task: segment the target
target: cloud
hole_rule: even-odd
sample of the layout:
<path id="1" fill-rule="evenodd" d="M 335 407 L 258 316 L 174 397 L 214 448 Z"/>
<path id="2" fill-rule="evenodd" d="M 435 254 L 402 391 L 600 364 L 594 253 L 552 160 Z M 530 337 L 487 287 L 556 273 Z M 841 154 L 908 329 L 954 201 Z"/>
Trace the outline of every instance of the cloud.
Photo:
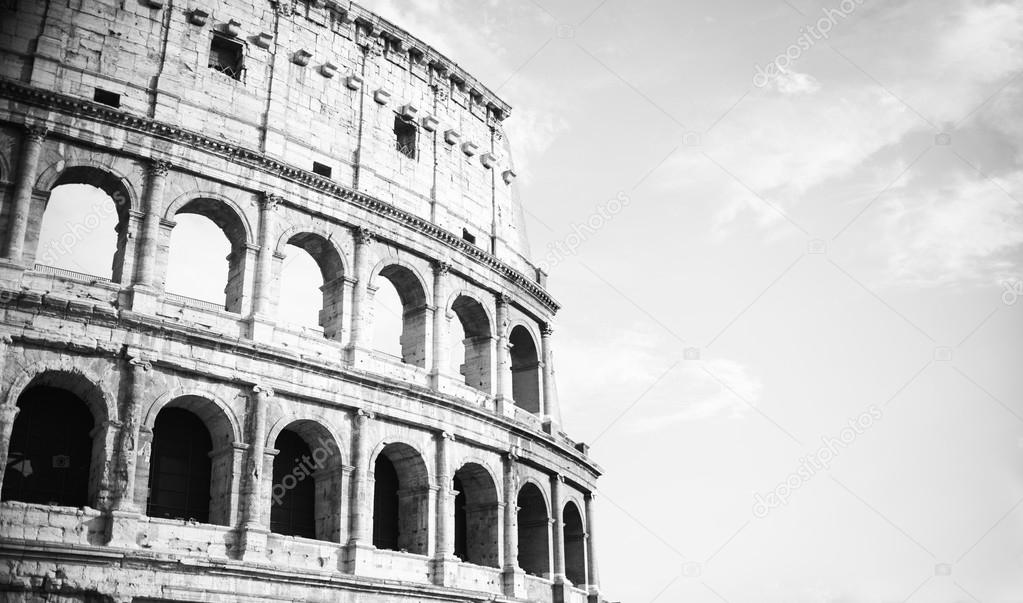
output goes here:
<path id="1" fill-rule="evenodd" d="M 763 387 L 762 381 L 740 363 L 729 359 L 717 358 L 694 363 L 687 361 L 667 376 L 648 395 L 652 400 L 644 400 L 643 413 L 637 413 L 631 424 L 632 430 L 639 433 L 647 433 L 661 430 L 683 422 L 692 422 L 716 419 L 743 419 L 754 412 L 754 407 L 759 403 Z"/>

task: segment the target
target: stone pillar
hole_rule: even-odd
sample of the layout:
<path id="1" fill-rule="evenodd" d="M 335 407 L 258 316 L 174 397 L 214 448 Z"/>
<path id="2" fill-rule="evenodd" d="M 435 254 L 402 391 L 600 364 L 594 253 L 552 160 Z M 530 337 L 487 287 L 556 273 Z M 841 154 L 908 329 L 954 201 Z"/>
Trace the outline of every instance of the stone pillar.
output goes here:
<path id="1" fill-rule="evenodd" d="M 595 528 L 595 493 L 591 492 L 585 496 L 586 533 L 587 531 L 586 549 L 588 568 L 588 585 L 587 583 L 589 603 L 599 603 L 600 599 L 600 586 L 598 566 L 596 551 Z"/>
<path id="2" fill-rule="evenodd" d="M 370 310 L 367 306 L 367 297 L 370 267 L 369 262 L 370 248 L 374 239 L 374 234 L 369 230 L 361 227 L 356 229 L 355 234 L 354 267 L 356 281 L 353 292 L 350 355 L 353 361 L 357 351 L 366 349 L 369 335 L 367 320 Z"/>
<path id="3" fill-rule="evenodd" d="M 560 405 L 558 400 L 556 383 L 554 373 L 554 368 L 552 342 L 553 328 L 549 323 L 542 323 L 541 328 L 541 348 L 542 388 L 541 411 L 544 421 L 556 425 L 561 425 Z M 552 434 L 557 429 L 549 429 Z"/>
<path id="4" fill-rule="evenodd" d="M 274 238 L 276 234 L 276 212 L 282 198 L 270 193 L 263 193 L 260 198 L 259 245 L 255 272 L 251 326 L 251 335 L 253 339 L 264 341 L 270 340 L 272 336 L 274 318 L 271 312 L 271 293 L 273 277 Z"/>
<path id="5" fill-rule="evenodd" d="M 359 574 L 372 560 L 372 532 L 373 502 L 371 489 L 372 485 L 368 475 L 370 458 L 368 424 L 373 414 L 359 408 L 355 415 L 352 432 L 353 446 L 353 477 L 351 485 L 351 497 L 350 508 L 351 526 L 345 561 L 345 572 Z"/>
<path id="6" fill-rule="evenodd" d="M 17 181 L 15 185 L 5 257 L 18 265 L 22 262 L 26 235 L 31 212 L 32 193 L 37 175 L 38 164 L 47 130 L 38 126 L 30 126 L 23 140 Z"/>
<path id="7" fill-rule="evenodd" d="M 449 464 L 448 444 L 455 438 L 448 432 L 442 432 L 436 435 L 436 493 L 436 548 L 433 566 L 433 578 L 435 584 L 443 586 L 453 586 L 457 578 L 457 565 L 459 561 L 454 555 L 454 496 L 451 470 Z"/>
<path id="8" fill-rule="evenodd" d="M 170 166 L 168 162 L 156 159 L 148 168 L 149 181 L 146 199 L 146 213 L 144 214 L 141 232 L 141 242 L 138 252 L 136 279 L 136 284 L 149 289 L 157 289 L 156 276 L 157 258 L 160 235 L 160 226 L 163 210 L 163 201 L 166 178 Z"/>
<path id="9" fill-rule="evenodd" d="M 264 519 L 264 509 L 261 503 L 265 469 L 264 464 L 266 429 L 266 417 L 268 400 L 274 396 L 274 391 L 267 386 L 256 384 L 252 389 L 249 399 L 249 422 L 247 438 L 249 442 L 245 471 L 243 513 L 242 519 L 244 534 L 244 545 L 242 559 L 246 561 L 265 559 L 266 542 L 269 530 Z"/>
<path id="10" fill-rule="evenodd" d="M 442 261 L 433 262 L 434 279 L 434 301 L 432 338 L 433 352 L 431 376 L 431 386 L 436 390 L 441 390 L 441 374 L 447 370 L 448 346 L 446 325 L 447 315 L 446 301 L 447 289 L 447 276 L 450 270 L 450 264 Z"/>
<path id="11" fill-rule="evenodd" d="M 496 346 L 496 395 L 499 412 L 507 416 L 514 416 L 514 406 L 512 381 L 511 358 L 510 354 L 508 306 L 510 300 L 506 294 L 501 293 L 496 296 L 496 319 L 498 334 Z"/>
<path id="12" fill-rule="evenodd" d="M 516 598 L 525 598 L 525 574 L 518 566 L 518 528 L 517 483 L 515 467 L 518 457 L 512 450 L 503 455 L 503 496 L 505 501 L 503 523 L 503 555 L 504 559 L 502 580 L 503 584 L 503 591 L 506 596 Z"/>
<path id="13" fill-rule="evenodd" d="M 566 582 L 565 571 L 564 530 L 563 513 L 563 497 L 564 477 L 560 475 L 554 475 L 551 479 L 551 497 L 553 528 L 552 548 L 553 562 L 553 579 L 555 583 L 562 583 Z"/>
<path id="14" fill-rule="evenodd" d="M 115 510 L 134 512 L 139 510 L 134 497 L 136 489 L 135 485 L 138 450 L 138 443 L 142 409 L 148 383 L 147 373 L 151 370 L 152 364 L 140 355 L 129 359 L 131 379 L 130 397 L 125 403 L 122 411 L 120 440 L 117 452 L 118 456 L 117 480 L 115 482 Z"/>

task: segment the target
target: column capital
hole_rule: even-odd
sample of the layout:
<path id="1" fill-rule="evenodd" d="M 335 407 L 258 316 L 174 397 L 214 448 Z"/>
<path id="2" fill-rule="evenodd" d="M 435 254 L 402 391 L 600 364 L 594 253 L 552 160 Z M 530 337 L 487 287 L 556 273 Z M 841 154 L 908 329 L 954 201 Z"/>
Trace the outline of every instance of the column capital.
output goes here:
<path id="1" fill-rule="evenodd" d="M 444 260 L 435 260 L 432 262 L 432 266 L 434 274 L 438 276 L 442 276 L 448 274 L 451 268 L 451 264 Z"/>
<path id="2" fill-rule="evenodd" d="M 252 392 L 260 397 L 266 398 L 270 398 L 275 397 L 275 392 L 273 388 L 264 384 L 254 384 L 252 387 Z"/>
<path id="3" fill-rule="evenodd" d="M 357 409 L 355 414 L 357 418 L 374 419 L 375 417 L 374 413 L 362 408 Z"/>
<path id="4" fill-rule="evenodd" d="M 0 333 L 0 345 L 8 345 L 13 343 L 13 338 L 11 334 L 7 333 Z"/>
<path id="5" fill-rule="evenodd" d="M 360 226 L 355 229 L 354 235 L 356 243 L 362 245 L 369 245 L 373 243 L 376 238 L 375 232 L 370 229 Z"/>
<path id="6" fill-rule="evenodd" d="M 265 191 L 260 194 L 259 198 L 260 208 L 269 211 L 274 211 L 284 201 L 284 197 L 271 192 Z"/>
<path id="7" fill-rule="evenodd" d="M 502 454 L 508 461 L 515 462 L 519 460 L 520 456 L 518 453 L 518 449 L 513 448 L 503 452 Z"/>
<path id="8" fill-rule="evenodd" d="M 37 124 L 26 125 L 26 140 L 34 142 L 41 142 L 45 139 L 49 132 L 49 129 L 45 126 Z"/>
<path id="9" fill-rule="evenodd" d="M 541 335 L 544 337 L 548 337 L 552 335 L 554 331 L 552 323 L 547 322 L 541 322 L 540 325 Z"/>
<path id="10" fill-rule="evenodd" d="M 502 291 L 495 294 L 495 301 L 498 306 L 507 306 L 510 304 L 511 298 L 507 292 Z"/>
<path id="11" fill-rule="evenodd" d="M 437 433 L 436 436 L 438 440 L 442 440 L 455 441 L 455 435 L 448 431 L 444 430 Z"/>
<path id="12" fill-rule="evenodd" d="M 150 177 L 165 177 L 169 172 L 171 165 L 167 160 L 159 159 L 153 159 L 147 164 L 145 169 Z"/>
<path id="13" fill-rule="evenodd" d="M 148 371 L 152 369 L 152 365 L 151 361 L 143 357 L 140 356 L 136 357 L 130 357 L 128 360 L 129 365 L 144 372 Z"/>

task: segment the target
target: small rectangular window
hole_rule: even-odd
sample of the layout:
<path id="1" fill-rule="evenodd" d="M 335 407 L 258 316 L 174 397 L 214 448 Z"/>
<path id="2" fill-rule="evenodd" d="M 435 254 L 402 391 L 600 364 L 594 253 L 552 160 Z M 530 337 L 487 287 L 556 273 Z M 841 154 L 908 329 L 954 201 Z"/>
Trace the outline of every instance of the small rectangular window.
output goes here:
<path id="1" fill-rule="evenodd" d="M 417 129 L 414 123 L 400 115 L 395 115 L 394 130 L 396 145 L 396 149 L 402 154 L 414 160 L 417 155 L 416 141 L 417 137 Z"/>
<path id="2" fill-rule="evenodd" d="M 468 229 L 463 228 L 462 238 L 469 243 L 475 245 L 476 243 L 476 237 L 467 230 Z"/>
<path id="3" fill-rule="evenodd" d="M 317 174 L 325 177 L 330 178 L 332 173 L 332 168 L 328 166 L 318 162 L 313 161 L 313 172 Z"/>
<path id="4" fill-rule="evenodd" d="M 236 80 L 240 80 L 243 68 L 243 47 L 241 43 L 219 33 L 215 32 L 211 41 L 209 60 L 209 67 Z"/>
<path id="5" fill-rule="evenodd" d="M 114 107 L 120 107 L 120 94 L 97 88 L 94 91 L 93 101 Z"/>

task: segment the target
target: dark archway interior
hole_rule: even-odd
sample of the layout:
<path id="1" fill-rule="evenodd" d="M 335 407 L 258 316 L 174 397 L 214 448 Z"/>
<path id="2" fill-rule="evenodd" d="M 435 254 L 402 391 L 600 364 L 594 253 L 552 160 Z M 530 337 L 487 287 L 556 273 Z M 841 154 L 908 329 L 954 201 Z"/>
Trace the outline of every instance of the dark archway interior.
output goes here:
<path id="1" fill-rule="evenodd" d="M 386 455 L 382 454 L 377 457 L 374 468 L 374 503 L 373 526 L 373 544 L 376 548 L 394 550 L 398 550 L 399 532 L 399 498 L 398 494 L 399 484 L 397 471 L 394 465 Z"/>
<path id="2" fill-rule="evenodd" d="M 519 567 L 528 574 L 545 577 L 550 575 L 550 551 L 549 544 L 550 522 L 545 500 L 540 490 L 533 484 L 526 484 L 519 492 L 517 504 L 519 508 L 518 515 L 518 557 Z"/>
<path id="3" fill-rule="evenodd" d="M 181 519 L 191 519 L 204 523 L 209 523 L 211 491 L 211 464 L 212 439 L 204 423 L 194 414 L 188 410 L 174 407 L 161 410 L 156 419 L 153 431 L 152 456 L 150 471 L 150 495 L 147 510 L 148 516 Z"/>
<path id="4" fill-rule="evenodd" d="M 92 438 L 90 434 L 94 425 L 94 419 L 86 403 L 74 394 L 64 389 L 37 385 L 26 390 L 18 399 L 19 413 L 14 423 L 9 446 L 9 454 L 0 499 L 32 503 L 79 507 L 87 505 L 92 454 Z"/>
<path id="5" fill-rule="evenodd" d="M 565 505 L 563 516 L 564 528 L 565 564 L 566 578 L 575 585 L 585 584 L 586 578 L 585 531 L 580 512 L 576 504 L 570 502 Z"/>
<path id="6" fill-rule="evenodd" d="M 273 485 L 271 507 L 271 531 L 275 533 L 310 538 L 316 538 L 316 516 L 315 512 L 316 484 L 312 474 L 313 468 L 312 452 L 302 437 L 292 431 L 284 429 L 275 441 L 275 447 L 278 451 L 273 464 Z"/>
<path id="7" fill-rule="evenodd" d="M 456 493 L 454 501 L 455 520 L 454 523 L 454 555 L 463 561 L 468 561 L 469 557 L 467 527 L 467 498 L 460 478 L 456 475 L 453 479 L 453 489 Z"/>

